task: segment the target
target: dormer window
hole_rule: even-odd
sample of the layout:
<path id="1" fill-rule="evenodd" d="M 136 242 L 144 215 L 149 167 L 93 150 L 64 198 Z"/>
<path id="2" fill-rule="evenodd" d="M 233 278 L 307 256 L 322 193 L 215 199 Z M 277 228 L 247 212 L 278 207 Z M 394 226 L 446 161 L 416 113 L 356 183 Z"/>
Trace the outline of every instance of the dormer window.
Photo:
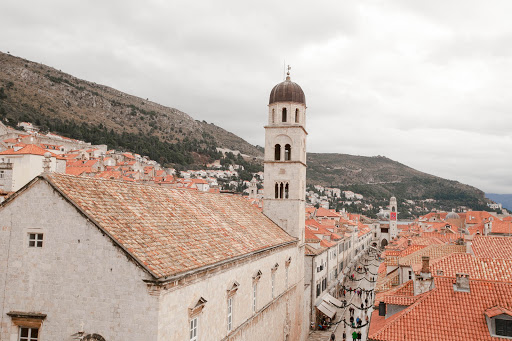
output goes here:
<path id="1" fill-rule="evenodd" d="M 486 310 L 484 313 L 489 329 L 491 332 L 491 336 L 495 337 L 498 336 L 512 337 L 512 311 L 508 309 L 499 306 L 495 306 Z"/>

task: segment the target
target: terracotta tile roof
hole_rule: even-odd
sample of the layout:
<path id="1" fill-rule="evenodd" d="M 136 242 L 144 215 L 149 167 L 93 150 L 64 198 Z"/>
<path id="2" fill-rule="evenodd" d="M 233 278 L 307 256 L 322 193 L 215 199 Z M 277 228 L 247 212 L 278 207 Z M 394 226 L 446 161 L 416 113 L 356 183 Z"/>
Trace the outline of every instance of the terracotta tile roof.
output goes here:
<path id="1" fill-rule="evenodd" d="M 175 275 L 268 248 L 296 242 L 296 239 L 292 237 L 240 196 L 216 194 L 175 189 L 159 186 L 152 186 L 142 184 L 52 173 L 44 177 L 54 187 L 66 196 L 69 200 L 151 272 L 157 278 Z"/>
<path id="2" fill-rule="evenodd" d="M 418 341 L 437 340 L 459 340 L 476 341 L 497 340 L 490 336 L 484 315 L 485 311 L 498 305 L 503 308 L 510 310 L 512 306 L 512 283 L 470 280 L 470 292 L 456 292 L 453 288 L 454 279 L 435 277 L 435 289 L 426 293 L 415 303 L 387 319 L 378 316 L 378 310 L 374 311 L 372 315 L 371 323 L 369 335 L 369 340 L 389 341 L 404 340 Z"/>
<path id="3" fill-rule="evenodd" d="M 313 256 L 318 255 L 322 253 L 327 249 L 324 247 L 315 248 L 311 246 L 306 244 L 305 247 L 305 255 L 308 255 Z"/>
<path id="4" fill-rule="evenodd" d="M 25 145 L 20 149 L 16 151 L 13 148 L 0 152 L 0 155 L 28 155 L 26 154 L 44 156 L 45 152 L 49 152 L 53 158 L 54 157 L 61 159 L 61 157 L 60 156 L 46 150 L 36 145 L 30 144 L 27 145 Z"/>
<path id="5" fill-rule="evenodd" d="M 122 155 L 127 158 L 134 159 L 136 158 L 130 153 L 123 153 Z"/>
<path id="6" fill-rule="evenodd" d="M 476 257 L 498 258 L 507 259 L 512 259 L 512 238 L 508 237 L 500 236 L 478 236 L 478 235 L 474 237 L 472 244 L 472 250 Z"/>
<path id="7" fill-rule="evenodd" d="M 430 245 L 407 256 L 403 257 L 399 260 L 400 265 L 409 265 L 420 264 L 423 256 L 429 256 L 431 261 L 445 256 L 452 253 L 466 253 L 466 246 L 462 245 Z"/>
<path id="8" fill-rule="evenodd" d="M 454 243 L 460 237 L 458 233 L 447 233 L 445 234 L 437 232 L 423 232 L 422 231 L 421 236 L 425 238 L 435 238 L 440 241 L 446 243 Z"/>
<path id="9" fill-rule="evenodd" d="M 512 317 L 512 311 L 502 307 L 496 306 L 486 310 L 484 314 L 490 318 L 495 317 L 495 316 L 504 314 L 508 315 Z"/>
<path id="10" fill-rule="evenodd" d="M 80 175 L 87 172 L 91 172 L 91 168 L 89 167 L 66 167 L 66 174 L 75 175 Z"/>
<path id="11" fill-rule="evenodd" d="M 491 233 L 496 234 L 505 234 L 510 236 L 512 232 L 512 222 L 508 221 L 502 221 L 498 219 L 494 219 L 491 223 Z"/>
<path id="12" fill-rule="evenodd" d="M 328 241 L 328 240 L 323 239 L 322 241 L 321 239 L 320 245 L 324 247 L 331 247 L 336 245 L 336 243 Z"/>
<path id="13" fill-rule="evenodd" d="M 122 172 L 120 171 L 107 170 L 105 171 L 96 173 L 94 176 L 97 178 L 114 179 L 121 179 L 122 177 Z"/>
<path id="14" fill-rule="evenodd" d="M 319 207 L 316 211 L 315 215 L 318 217 L 333 217 L 337 218 L 341 217 L 341 215 L 333 210 L 326 209 L 321 207 Z"/>
<path id="15" fill-rule="evenodd" d="M 453 253 L 436 261 L 430 265 L 430 271 L 434 276 L 455 277 L 456 273 L 465 273 L 470 275 L 470 279 L 486 280 L 512 282 L 512 259 L 497 259 L 476 257 L 470 254 Z M 438 271 L 442 270 L 442 276 Z"/>
<path id="16" fill-rule="evenodd" d="M 496 220 L 496 218 L 486 211 L 468 211 L 467 213 L 466 211 L 465 222 L 468 224 L 480 224 L 486 220 L 492 217 Z"/>
<path id="17" fill-rule="evenodd" d="M 306 226 L 305 231 L 305 238 L 306 242 L 311 242 L 315 243 L 316 242 L 320 242 L 320 238 L 317 237 L 316 234 L 318 231 L 311 230 L 310 228 Z"/>

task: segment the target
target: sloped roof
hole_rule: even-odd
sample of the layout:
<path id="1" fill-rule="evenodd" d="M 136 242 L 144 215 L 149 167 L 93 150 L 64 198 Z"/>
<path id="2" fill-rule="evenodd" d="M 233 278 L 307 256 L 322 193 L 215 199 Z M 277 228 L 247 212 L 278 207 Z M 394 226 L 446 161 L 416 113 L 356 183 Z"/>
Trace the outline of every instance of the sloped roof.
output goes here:
<path id="1" fill-rule="evenodd" d="M 431 245 L 412 253 L 411 254 L 400 259 L 400 265 L 412 265 L 421 263 L 423 255 L 430 257 L 430 261 L 440 258 L 452 253 L 465 253 L 466 249 L 465 245 Z"/>
<path id="2" fill-rule="evenodd" d="M 453 278 L 435 277 L 435 289 L 428 292 L 415 303 L 387 319 L 378 316 L 378 310 L 373 311 L 368 340 L 391 341 L 406 339 L 411 341 L 452 340 L 484 341 L 497 339 L 490 336 L 484 315 L 488 309 L 497 305 L 505 309 L 511 310 L 512 304 L 512 283 L 484 281 L 470 281 L 470 292 L 457 292 L 453 290 Z"/>
<path id="3" fill-rule="evenodd" d="M 0 152 L 0 155 L 37 155 L 44 156 L 45 153 L 48 152 L 50 153 L 52 157 L 55 157 L 59 159 L 63 159 L 60 156 L 46 150 L 36 145 L 32 144 L 29 144 L 25 145 L 20 149 L 16 151 L 13 148 Z"/>
<path id="4" fill-rule="evenodd" d="M 496 236 L 482 236 L 476 235 L 473 240 L 472 245 L 472 249 L 475 256 L 480 257 L 497 258 L 508 259 L 512 259 L 512 238 L 508 237 Z"/>
<path id="5" fill-rule="evenodd" d="M 341 216 L 341 215 L 333 210 L 326 209 L 322 207 L 320 207 L 316 210 L 315 215 L 317 217 L 329 217 L 340 218 Z"/>
<path id="6" fill-rule="evenodd" d="M 272 247 L 288 244 L 297 241 L 244 199 L 238 196 L 206 193 L 136 183 L 52 173 L 44 176 L 47 181 L 108 234 L 157 278 L 171 276 Z"/>
<path id="7" fill-rule="evenodd" d="M 512 311 L 508 309 L 507 309 L 497 306 L 490 308 L 485 311 L 485 315 L 491 318 L 503 314 L 508 315 L 512 317 Z"/>
<path id="8" fill-rule="evenodd" d="M 497 259 L 476 257 L 470 254 L 455 253 L 438 260 L 429 266 L 431 271 L 434 276 L 438 276 L 437 271 L 442 269 L 443 273 L 441 276 L 456 278 L 456 273 L 468 273 L 471 279 L 486 280 L 501 281 L 512 282 L 512 259 Z"/>

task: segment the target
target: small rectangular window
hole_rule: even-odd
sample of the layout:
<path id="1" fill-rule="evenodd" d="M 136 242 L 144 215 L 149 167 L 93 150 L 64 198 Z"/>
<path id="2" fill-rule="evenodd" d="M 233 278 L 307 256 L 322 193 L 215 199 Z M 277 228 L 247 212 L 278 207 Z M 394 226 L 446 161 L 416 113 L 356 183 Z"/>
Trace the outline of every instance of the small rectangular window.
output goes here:
<path id="1" fill-rule="evenodd" d="M 3 178 L 4 178 L 4 171 L 2 171 L 4 170 L 0 171 L 0 179 Z"/>
<path id="2" fill-rule="evenodd" d="M 43 245 L 43 234 L 41 233 L 29 233 L 29 247 L 34 247 L 41 248 Z"/>
<path id="3" fill-rule="evenodd" d="M 197 317 L 190 320 L 190 341 L 197 341 L 198 339 L 198 319 Z"/>
<path id="4" fill-rule="evenodd" d="M 38 341 L 38 328 L 19 327 L 19 336 L 18 341 Z"/>

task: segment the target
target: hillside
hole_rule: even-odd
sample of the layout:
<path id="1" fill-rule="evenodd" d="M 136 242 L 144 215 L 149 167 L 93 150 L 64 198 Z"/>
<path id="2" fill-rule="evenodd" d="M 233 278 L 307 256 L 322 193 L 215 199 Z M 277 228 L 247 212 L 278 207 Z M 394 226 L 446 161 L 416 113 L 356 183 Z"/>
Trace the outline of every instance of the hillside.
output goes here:
<path id="1" fill-rule="evenodd" d="M 110 87 L 79 79 L 50 67 L 0 52 L 0 119 L 11 126 L 21 121 L 31 122 L 45 130 L 96 144 L 107 144 L 110 148 L 126 150 L 148 156 L 164 165 L 172 165 L 183 169 L 198 166 L 219 158 L 218 147 L 236 150 L 254 157 L 262 157 L 262 148 L 251 145 L 241 138 L 215 125 L 197 121 L 190 116 L 176 109 L 163 106 L 141 98 L 123 93 Z M 405 199 L 433 198 L 440 202 L 440 207 L 468 206 L 474 209 L 482 209 L 485 205 L 483 192 L 473 187 L 426 174 L 384 157 L 365 157 L 340 154 L 328 154 L 308 153 L 308 183 L 350 189 L 367 197 L 385 201 L 392 195 Z M 244 179 L 250 179 L 251 173 L 262 169 L 261 163 L 250 164 L 246 161 Z"/>
<path id="2" fill-rule="evenodd" d="M 438 201 L 437 207 L 449 210 L 457 206 L 466 206 L 476 209 L 486 209 L 484 193 L 477 188 L 454 181 L 444 179 L 421 172 L 389 159 L 381 156 L 372 157 L 356 156 L 344 154 L 328 154 L 308 153 L 308 183 L 334 187 L 340 187 L 345 190 L 350 190 L 378 200 L 386 200 L 393 195 L 403 200 L 407 199 L 414 200 L 431 198 Z"/>
<path id="3" fill-rule="evenodd" d="M 0 52 L 0 119 L 6 119 L 10 122 L 27 121 L 67 136 L 74 134 L 74 138 L 88 138 L 91 143 L 98 144 L 108 142 L 102 140 L 98 141 L 100 135 L 116 134 L 129 136 L 125 141 L 142 136 L 152 136 L 161 141 L 175 144 L 175 152 L 182 153 L 181 157 L 171 158 L 165 161 L 172 163 L 204 163 L 204 155 L 214 157 L 215 146 L 239 151 L 252 156 L 262 156 L 262 151 L 239 137 L 213 124 L 197 121 L 190 116 L 174 108 L 166 107 L 138 97 L 123 93 L 110 87 L 79 79 L 50 67 Z M 190 156 L 189 152 L 198 152 Z M 75 136 L 81 133 L 85 136 Z"/>

